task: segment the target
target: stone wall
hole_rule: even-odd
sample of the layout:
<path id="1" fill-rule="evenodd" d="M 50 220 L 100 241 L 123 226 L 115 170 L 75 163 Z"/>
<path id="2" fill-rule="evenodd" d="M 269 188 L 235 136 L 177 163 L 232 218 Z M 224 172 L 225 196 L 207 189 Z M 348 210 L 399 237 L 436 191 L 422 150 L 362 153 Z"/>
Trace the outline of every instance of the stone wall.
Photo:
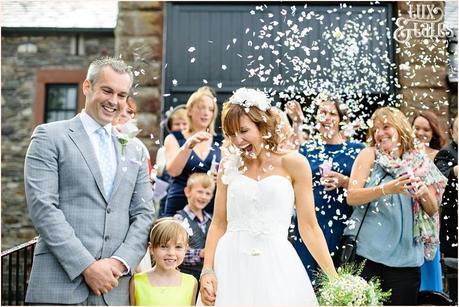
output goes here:
<path id="1" fill-rule="evenodd" d="M 136 76 L 134 94 L 134 99 L 139 110 L 137 126 L 143 130 L 139 136 L 150 151 L 153 163 L 155 159 L 156 152 L 159 147 L 161 112 L 162 52 L 163 54 L 163 2 L 155 1 L 139 2 L 119 2 L 119 12 L 117 26 L 115 30 L 115 35 L 116 39 L 115 46 L 116 52 L 122 55 L 123 59 L 132 65 Z"/>
<path id="2" fill-rule="evenodd" d="M 34 127 L 34 118 L 36 78 L 36 71 L 43 68 L 66 69 L 85 69 L 94 58 L 103 55 L 114 55 L 114 38 L 112 34 L 83 34 L 84 45 L 80 50 L 84 49 L 84 55 L 71 55 L 73 33 L 55 33 L 44 36 L 33 34 L 12 34 L 3 32 L 2 36 L 1 65 L 2 84 L 1 89 L 1 104 L 2 136 L 1 149 L 2 153 L 1 162 L 1 194 L 2 250 L 13 246 L 37 236 L 28 215 L 24 193 L 23 176 L 23 167 L 25 154 L 30 141 L 30 136 Z M 30 54 L 18 52 L 18 48 L 23 50 L 28 42 Z"/>
<path id="3" fill-rule="evenodd" d="M 412 36 L 406 43 L 397 43 L 397 62 L 399 69 L 400 94 L 402 94 L 402 108 L 406 114 L 410 115 L 416 110 L 429 109 L 435 112 L 441 119 L 444 124 L 445 132 L 447 128 L 446 121 L 450 116 L 450 111 L 448 107 L 449 93 L 447 81 L 447 63 L 448 55 L 446 38 L 439 38 L 429 35 L 423 35 L 419 37 Z M 412 14 L 416 12 L 416 5 L 432 5 L 444 11 L 444 1 L 413 1 L 409 3 L 404 1 L 395 3 L 399 18 L 409 18 L 410 4 L 411 4 Z M 435 19 L 441 17 L 439 10 L 436 15 L 434 14 Z M 434 24 L 437 25 L 443 22 L 443 18 Z M 429 16 L 425 15 L 426 21 Z"/>

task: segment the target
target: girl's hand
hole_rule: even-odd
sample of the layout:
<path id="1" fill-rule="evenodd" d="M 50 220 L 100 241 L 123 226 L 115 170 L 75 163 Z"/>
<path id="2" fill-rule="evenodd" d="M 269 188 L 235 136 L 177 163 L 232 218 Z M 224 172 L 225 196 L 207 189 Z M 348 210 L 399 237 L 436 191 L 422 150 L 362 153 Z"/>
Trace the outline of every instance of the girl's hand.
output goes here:
<path id="1" fill-rule="evenodd" d="M 207 306 L 213 306 L 215 303 L 216 298 L 217 280 L 215 274 L 211 273 L 210 273 L 203 275 L 200 280 L 200 289 L 201 299 L 203 303 Z"/>
<path id="2" fill-rule="evenodd" d="M 324 190 L 326 191 L 330 191 L 335 189 L 341 187 L 347 188 L 349 178 L 346 176 L 340 173 L 334 171 L 330 171 L 326 173 L 328 174 L 323 175 L 322 178 L 321 182 L 324 186 Z"/>
<path id="3" fill-rule="evenodd" d="M 189 149 L 193 149 L 197 144 L 207 140 L 211 139 L 211 134 L 207 132 L 202 132 L 204 131 L 200 132 L 199 132 L 193 135 L 185 142 L 184 146 Z"/>
<path id="4" fill-rule="evenodd" d="M 288 101 L 286 105 L 286 110 L 287 114 L 293 122 L 298 123 L 302 123 L 304 119 L 304 116 L 302 111 L 301 106 L 298 101 Z"/>
<path id="5" fill-rule="evenodd" d="M 405 192 L 408 189 L 412 187 L 411 184 L 415 179 L 409 177 L 409 175 L 404 175 L 391 181 L 383 185 L 383 191 L 385 191 L 385 194 L 397 194 Z"/>

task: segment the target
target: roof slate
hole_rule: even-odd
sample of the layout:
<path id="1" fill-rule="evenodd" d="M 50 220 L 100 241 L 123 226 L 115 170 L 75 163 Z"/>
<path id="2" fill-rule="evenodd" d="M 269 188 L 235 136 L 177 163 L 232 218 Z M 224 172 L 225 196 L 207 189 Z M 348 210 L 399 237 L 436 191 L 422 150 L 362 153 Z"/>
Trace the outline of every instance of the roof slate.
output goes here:
<path id="1" fill-rule="evenodd" d="M 0 0 L 0 24 L 2 27 L 25 28 L 63 28 L 114 29 L 116 25 L 118 10 L 118 1 L 114 0 L 15 0 Z"/>

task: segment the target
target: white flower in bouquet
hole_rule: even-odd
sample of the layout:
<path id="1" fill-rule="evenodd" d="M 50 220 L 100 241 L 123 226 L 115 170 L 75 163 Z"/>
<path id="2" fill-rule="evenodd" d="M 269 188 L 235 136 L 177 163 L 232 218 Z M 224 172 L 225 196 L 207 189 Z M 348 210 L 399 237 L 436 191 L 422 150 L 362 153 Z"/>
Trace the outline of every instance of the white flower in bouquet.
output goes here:
<path id="1" fill-rule="evenodd" d="M 390 296 L 390 292 L 385 292 L 381 289 L 379 280 L 375 279 L 372 279 L 368 282 L 358 275 L 360 274 L 365 262 L 364 262 L 358 267 L 351 264 L 344 265 L 338 269 L 338 277 L 329 280 L 324 274 L 320 275 L 318 281 L 320 286 L 318 299 L 320 305 L 327 306 L 371 306 L 382 305 Z"/>

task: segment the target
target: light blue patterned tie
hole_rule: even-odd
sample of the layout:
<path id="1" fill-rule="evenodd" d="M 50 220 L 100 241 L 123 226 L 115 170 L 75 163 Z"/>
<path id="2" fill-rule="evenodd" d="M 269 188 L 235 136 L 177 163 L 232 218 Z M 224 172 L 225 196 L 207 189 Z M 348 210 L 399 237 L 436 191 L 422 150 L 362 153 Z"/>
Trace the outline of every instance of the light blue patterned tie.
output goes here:
<path id="1" fill-rule="evenodd" d="M 101 127 L 95 131 L 99 137 L 99 165 L 103 179 L 104 188 L 107 198 L 110 198 L 112 192 L 113 184 L 114 179 L 116 171 L 116 164 L 114 158 L 111 154 L 110 147 L 111 146 L 110 137 L 106 130 L 102 127 Z"/>

